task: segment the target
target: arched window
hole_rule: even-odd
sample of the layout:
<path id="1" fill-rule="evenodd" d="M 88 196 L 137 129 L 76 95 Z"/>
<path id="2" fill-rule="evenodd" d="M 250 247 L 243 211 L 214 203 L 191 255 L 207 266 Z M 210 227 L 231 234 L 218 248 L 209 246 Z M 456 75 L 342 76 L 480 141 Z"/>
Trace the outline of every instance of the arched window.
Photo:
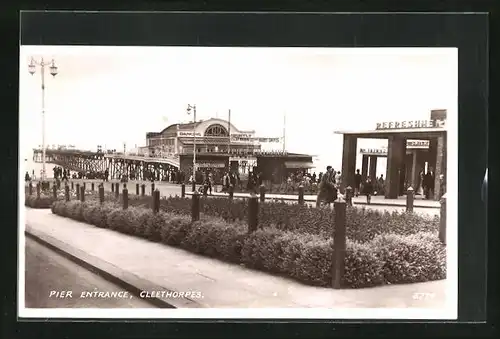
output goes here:
<path id="1" fill-rule="evenodd" d="M 219 124 L 215 124 L 208 127 L 205 132 L 205 136 L 228 137 L 226 136 L 229 136 L 226 128 Z"/>

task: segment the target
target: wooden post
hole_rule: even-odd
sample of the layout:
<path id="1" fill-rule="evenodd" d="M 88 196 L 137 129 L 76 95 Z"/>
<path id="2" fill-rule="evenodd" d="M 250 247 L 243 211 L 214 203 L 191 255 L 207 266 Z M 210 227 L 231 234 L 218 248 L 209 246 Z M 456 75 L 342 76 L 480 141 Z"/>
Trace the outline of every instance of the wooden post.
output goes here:
<path id="1" fill-rule="evenodd" d="M 233 200 L 234 192 L 234 188 L 231 184 L 228 189 L 229 199 L 229 200 Z"/>
<path id="2" fill-rule="evenodd" d="M 65 197 L 67 202 L 71 201 L 70 200 L 69 186 L 66 183 L 65 188 Z"/>
<path id="3" fill-rule="evenodd" d="M 446 193 L 441 197 L 440 202 L 441 205 L 440 210 L 440 218 L 439 235 L 439 239 L 440 239 L 442 243 L 446 245 L 446 213 L 447 195 Z"/>
<path id="4" fill-rule="evenodd" d="M 71 190 L 74 190 L 74 184 L 75 183 L 71 182 Z"/>
<path id="5" fill-rule="evenodd" d="M 192 222 L 198 221 L 199 220 L 200 208 L 200 197 L 198 192 L 194 191 L 192 195 L 192 206 L 191 210 Z"/>
<path id="6" fill-rule="evenodd" d="M 57 199 L 57 187 L 55 183 L 54 182 L 53 189 L 53 197 L 56 201 Z"/>
<path id="7" fill-rule="evenodd" d="M 260 191 L 260 202 L 265 202 L 265 196 L 266 190 L 265 185 L 261 184 L 259 189 Z"/>
<path id="8" fill-rule="evenodd" d="M 37 183 L 36 187 L 37 195 L 37 199 L 40 199 L 41 191 L 41 184 L 39 183 Z"/>
<path id="9" fill-rule="evenodd" d="M 92 182 L 91 185 L 91 191 L 94 192 L 95 190 L 94 182 Z"/>
<path id="10" fill-rule="evenodd" d="M 406 205 L 406 212 L 413 212 L 414 208 L 414 190 L 411 186 L 407 188 Z"/>
<path id="11" fill-rule="evenodd" d="M 86 184 L 87 183 L 83 182 L 82 186 L 85 191 L 86 188 Z"/>
<path id="12" fill-rule="evenodd" d="M 104 186 L 102 183 L 99 187 L 99 198 L 100 204 L 103 204 L 104 202 Z"/>
<path id="13" fill-rule="evenodd" d="M 124 210 L 128 208 L 128 189 L 125 187 L 124 187 L 122 192 L 123 204 L 123 208 Z"/>
<path id="14" fill-rule="evenodd" d="M 141 195 L 144 196 L 145 196 L 145 184 L 142 184 L 141 187 Z"/>
<path id="15" fill-rule="evenodd" d="M 31 196 L 33 193 L 33 186 L 31 180 L 29 183 L 29 195 Z"/>
<path id="16" fill-rule="evenodd" d="M 115 190 L 114 189 L 115 197 L 117 200 L 119 197 L 119 183 L 116 183 Z"/>
<path id="17" fill-rule="evenodd" d="M 115 187 L 114 183 L 111 183 L 111 191 L 114 192 Z"/>
<path id="18" fill-rule="evenodd" d="M 83 186 L 81 187 L 80 188 L 81 192 L 80 194 L 80 198 L 81 202 L 84 202 L 85 200 L 85 187 Z"/>
<path id="19" fill-rule="evenodd" d="M 158 189 L 157 188 L 154 192 L 153 190 L 153 197 L 152 195 L 153 201 L 153 211 L 154 213 L 158 213 L 159 212 L 160 204 L 160 193 Z"/>
<path id="20" fill-rule="evenodd" d="M 185 187 L 186 189 L 184 182 L 181 186 L 181 197 L 184 198 L 185 198 Z"/>
<path id="21" fill-rule="evenodd" d="M 350 206 L 354 205 L 353 204 L 352 202 L 353 194 L 353 190 L 351 186 L 348 186 L 346 189 L 346 204 Z"/>
<path id="22" fill-rule="evenodd" d="M 333 231 L 333 240 L 334 238 L 333 246 L 332 271 L 332 286 L 335 290 L 341 288 L 343 275 L 344 275 L 345 264 L 344 263 L 345 258 L 346 240 L 346 203 L 341 197 L 334 202 L 335 219 L 335 223 Z"/>
<path id="23" fill-rule="evenodd" d="M 138 196 L 140 193 L 140 186 L 137 182 L 136 184 L 136 195 Z"/>
<path id="24" fill-rule="evenodd" d="M 77 200 L 80 200 L 80 195 L 81 191 L 80 190 L 80 186 L 78 182 L 76 185 L 76 194 Z"/>
<path id="25" fill-rule="evenodd" d="M 155 189 L 155 185 L 153 181 L 151 184 L 151 195 L 153 196 Z"/>
<path id="26" fill-rule="evenodd" d="M 258 221 L 259 203 L 258 199 L 256 195 L 252 194 L 248 201 L 248 232 L 251 233 L 257 230 L 258 226 Z"/>
<path id="27" fill-rule="evenodd" d="M 304 203 L 304 188 L 302 184 L 300 186 L 299 184 L 298 191 L 298 203 L 301 205 L 305 204 Z"/>

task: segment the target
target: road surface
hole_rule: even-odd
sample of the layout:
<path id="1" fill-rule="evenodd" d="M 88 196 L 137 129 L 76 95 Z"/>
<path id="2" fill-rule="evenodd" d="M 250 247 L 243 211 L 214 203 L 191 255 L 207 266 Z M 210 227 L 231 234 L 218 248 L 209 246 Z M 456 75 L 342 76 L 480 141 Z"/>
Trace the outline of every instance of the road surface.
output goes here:
<path id="1" fill-rule="evenodd" d="M 126 292 L 122 289 L 99 276 L 79 266 L 73 262 L 33 240 L 26 237 L 25 258 L 25 308 L 154 308 L 154 306 L 137 297 L 130 297 L 130 293 Z M 93 297 L 81 298 L 81 293 L 85 291 L 119 292 L 118 297 Z M 71 297 L 68 296 L 71 290 Z"/>

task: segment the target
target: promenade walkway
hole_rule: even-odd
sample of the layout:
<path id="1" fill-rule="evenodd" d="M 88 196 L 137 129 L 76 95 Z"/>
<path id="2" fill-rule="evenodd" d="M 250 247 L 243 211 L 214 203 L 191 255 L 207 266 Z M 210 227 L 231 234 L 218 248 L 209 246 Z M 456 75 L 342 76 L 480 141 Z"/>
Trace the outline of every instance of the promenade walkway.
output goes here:
<path id="1" fill-rule="evenodd" d="M 102 270 L 143 290 L 196 291 L 201 292 L 203 298 L 170 299 L 166 301 L 176 307 L 201 308 L 385 308 L 426 308 L 437 311 L 444 307 L 446 298 L 446 280 L 415 284 L 387 286 L 353 290 L 334 290 L 329 288 L 311 287 L 291 280 L 252 270 L 239 265 L 225 263 L 217 260 L 199 256 L 183 250 L 148 241 L 61 217 L 52 214 L 50 210 L 38 210 L 26 208 L 26 232 L 50 244 L 88 264 Z M 432 296 L 432 298 L 418 298 L 419 293 Z"/>

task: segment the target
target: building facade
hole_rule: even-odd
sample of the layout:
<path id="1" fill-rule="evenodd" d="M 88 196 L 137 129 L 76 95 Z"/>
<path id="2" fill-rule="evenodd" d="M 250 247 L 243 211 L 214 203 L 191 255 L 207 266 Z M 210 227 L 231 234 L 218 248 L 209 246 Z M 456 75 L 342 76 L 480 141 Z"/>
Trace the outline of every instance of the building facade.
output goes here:
<path id="1" fill-rule="evenodd" d="M 414 187 L 421 185 L 419 177 L 421 172 L 431 170 L 434 176 L 434 199 L 438 201 L 443 192 L 440 180 L 441 174 L 446 178 L 447 162 L 447 145 L 446 110 L 432 110 L 429 120 L 414 120 L 376 123 L 376 129 L 369 131 L 340 131 L 335 133 L 343 134 L 344 138 L 342 166 L 342 182 L 346 185 L 353 186 L 356 163 L 357 140 L 362 138 L 375 139 L 388 139 L 388 145 L 387 149 L 362 150 L 362 175 L 371 177 L 375 176 L 378 157 L 387 157 L 387 163 L 385 186 L 385 198 L 395 199 L 404 193 L 405 186 L 410 185 Z"/>
<path id="2" fill-rule="evenodd" d="M 246 131 L 240 130 L 235 126 L 226 120 L 216 118 L 212 118 L 207 120 L 202 120 L 195 123 L 174 124 L 169 126 L 160 132 L 150 132 L 146 134 L 146 147 L 149 152 L 162 152 L 177 156 L 183 154 L 193 154 L 193 147 L 196 142 L 196 153 L 214 153 L 235 151 L 236 153 L 245 152 L 251 153 L 261 150 L 261 142 L 279 142 L 279 138 L 255 138 L 255 131 Z"/>

